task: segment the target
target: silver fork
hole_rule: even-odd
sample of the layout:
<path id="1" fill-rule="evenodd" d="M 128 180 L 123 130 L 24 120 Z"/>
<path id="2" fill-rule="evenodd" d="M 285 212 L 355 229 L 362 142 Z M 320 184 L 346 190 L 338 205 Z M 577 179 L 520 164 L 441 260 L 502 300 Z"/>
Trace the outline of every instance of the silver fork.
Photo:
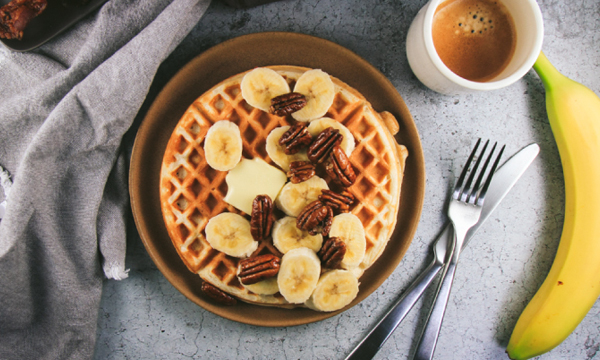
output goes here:
<path id="1" fill-rule="evenodd" d="M 497 146 L 497 142 L 494 144 L 474 184 L 474 180 L 489 143 L 489 139 L 484 145 L 469 174 L 469 170 L 482 140 L 479 138 L 465 165 L 454 188 L 448 209 L 448 215 L 454 227 L 454 237 L 449 254 L 450 260 L 443 270 L 442 279 L 439 285 L 438 294 L 430 311 L 426 325 L 415 354 L 414 359 L 419 360 L 432 359 L 449 297 L 455 273 L 456 267 L 463 245 L 468 230 L 477 223 L 481 215 L 482 209 L 486 194 L 505 147 L 502 147 L 489 171 L 485 182 L 479 191 L 480 187 Z"/>

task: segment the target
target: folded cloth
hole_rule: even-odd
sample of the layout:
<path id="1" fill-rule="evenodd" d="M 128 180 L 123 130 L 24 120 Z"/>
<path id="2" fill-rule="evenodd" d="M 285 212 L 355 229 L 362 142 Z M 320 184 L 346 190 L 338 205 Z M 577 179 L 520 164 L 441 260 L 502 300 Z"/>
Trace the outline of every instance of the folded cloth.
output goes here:
<path id="1" fill-rule="evenodd" d="M 10 180 L 10 176 L 7 171 L 0 167 L 0 186 L 2 189 L 4 193 L 4 199 L 5 200 L 0 203 L 0 220 L 4 216 L 6 203 L 12 184 L 12 181 Z"/>
<path id="2" fill-rule="evenodd" d="M 85 359 L 93 356 L 102 283 L 102 265 L 107 278 L 125 278 L 125 215 L 127 204 L 126 161 L 120 145 L 123 136 L 131 125 L 145 98 L 158 67 L 191 30 L 208 7 L 210 0 L 110 0 L 97 12 L 50 42 L 28 53 L 14 53 L 0 46 L 0 164 L 10 175 L 12 182 L 4 216 L 0 222 L 0 359 Z"/>

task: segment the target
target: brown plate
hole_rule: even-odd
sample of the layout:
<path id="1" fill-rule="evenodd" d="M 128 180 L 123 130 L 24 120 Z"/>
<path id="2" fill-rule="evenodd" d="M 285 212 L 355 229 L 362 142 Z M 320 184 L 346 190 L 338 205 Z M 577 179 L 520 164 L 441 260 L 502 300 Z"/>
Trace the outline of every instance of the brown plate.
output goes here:
<path id="1" fill-rule="evenodd" d="M 91 0 L 84 6 L 63 6 L 62 1 L 58 0 L 50 0 L 45 10 L 38 16 L 32 20 L 25 29 L 22 40 L 14 40 L 0 39 L 6 47 L 14 51 L 29 51 L 41 45 L 60 33 L 102 5 L 107 0 Z M 10 0 L 0 0 L 0 7 L 10 2 Z"/>
<path id="2" fill-rule="evenodd" d="M 228 319 L 248 324 L 263 326 L 293 326 L 318 321 L 331 317 L 363 300 L 381 285 L 397 266 L 407 250 L 415 233 L 423 205 L 425 182 L 424 158 L 419 136 L 413 119 L 402 98 L 388 79 L 362 58 L 345 48 L 324 39 L 293 33 L 270 32 L 247 35 L 226 41 L 204 52 L 181 69 L 168 83 L 154 101 L 138 131 L 132 153 L 129 181 L 131 204 L 136 224 L 145 247 L 158 268 L 174 287 L 192 301 L 205 309 Z M 161 164 L 166 146 L 173 130 L 185 111 L 193 101 L 213 86 L 231 76 L 256 67 L 270 65 L 294 65 L 321 69 L 354 87 L 366 97 L 377 111 L 387 110 L 396 116 L 401 128 L 395 139 L 408 147 L 409 155 L 406 165 L 397 224 L 392 237 L 382 255 L 362 276 L 359 296 L 346 308 L 336 312 L 324 313 L 302 308 L 293 310 L 253 305 L 241 302 L 232 307 L 220 306 L 206 300 L 200 290 L 201 278 L 190 272 L 179 257 L 169 237 L 162 218 L 159 196 L 159 181 Z"/>

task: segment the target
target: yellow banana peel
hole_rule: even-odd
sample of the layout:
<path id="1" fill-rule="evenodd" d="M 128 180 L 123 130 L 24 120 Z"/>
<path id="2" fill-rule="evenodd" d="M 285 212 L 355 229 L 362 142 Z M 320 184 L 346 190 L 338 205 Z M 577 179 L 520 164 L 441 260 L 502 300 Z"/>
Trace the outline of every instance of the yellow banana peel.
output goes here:
<path id="1" fill-rule="evenodd" d="M 546 91 L 547 112 L 561 158 L 565 185 L 565 213 L 562 235 L 555 259 L 547 277 L 518 320 L 508 344 L 507 353 L 511 359 L 529 359 L 551 350 L 567 338 L 584 318 L 600 294 L 600 98 L 588 88 L 560 74 L 542 53 L 533 67 L 542 80 Z"/>

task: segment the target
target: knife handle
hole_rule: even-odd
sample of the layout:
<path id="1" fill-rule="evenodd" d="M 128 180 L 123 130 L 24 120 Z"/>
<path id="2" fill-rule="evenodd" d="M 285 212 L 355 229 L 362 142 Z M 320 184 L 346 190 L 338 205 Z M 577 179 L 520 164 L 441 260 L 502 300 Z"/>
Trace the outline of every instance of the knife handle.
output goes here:
<path id="1" fill-rule="evenodd" d="M 387 313 L 362 341 L 353 350 L 346 358 L 346 360 L 365 360 L 372 359 L 381 347 L 415 304 L 442 268 L 442 264 L 438 262 L 434 260 L 428 267 L 410 286 L 399 299 L 395 302 Z"/>
<path id="2" fill-rule="evenodd" d="M 453 256 L 444 270 L 442 275 L 442 279 L 439 283 L 436 296 L 434 300 L 434 304 L 431 309 L 418 345 L 414 358 L 414 360 L 429 360 L 433 359 L 435 349 L 449 298 L 457 264 Z"/>

